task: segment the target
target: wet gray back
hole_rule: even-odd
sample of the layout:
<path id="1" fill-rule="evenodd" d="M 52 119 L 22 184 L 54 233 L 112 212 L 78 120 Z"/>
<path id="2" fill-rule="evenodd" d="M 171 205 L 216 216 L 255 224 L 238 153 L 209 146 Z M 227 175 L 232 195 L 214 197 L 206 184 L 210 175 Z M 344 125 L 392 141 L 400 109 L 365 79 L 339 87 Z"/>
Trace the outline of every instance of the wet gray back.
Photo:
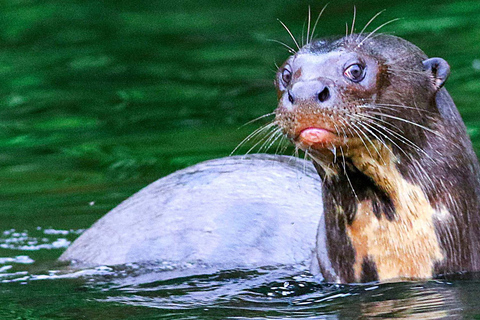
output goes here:
<path id="1" fill-rule="evenodd" d="M 284 264 L 309 264 L 316 245 L 317 226 L 323 215 L 321 184 L 317 173 L 310 162 L 286 156 L 260 155 L 251 155 L 247 157 L 232 157 L 212 160 L 178 171 L 151 184 L 126 200 L 99 220 L 73 243 L 59 259 L 74 261 L 78 266 L 113 265 L 135 262 L 165 261 L 174 262 L 199 262 L 228 267 L 262 266 Z"/>

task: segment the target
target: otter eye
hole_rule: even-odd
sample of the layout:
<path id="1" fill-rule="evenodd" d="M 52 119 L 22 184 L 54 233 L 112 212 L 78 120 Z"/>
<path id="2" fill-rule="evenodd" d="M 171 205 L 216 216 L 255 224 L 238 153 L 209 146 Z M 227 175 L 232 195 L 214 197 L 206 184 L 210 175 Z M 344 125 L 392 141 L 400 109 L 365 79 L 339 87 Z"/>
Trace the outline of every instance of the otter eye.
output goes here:
<path id="1" fill-rule="evenodd" d="M 283 85 L 287 87 L 291 80 L 291 72 L 288 68 L 284 68 L 282 71 L 281 77 L 283 82 Z"/>
<path id="2" fill-rule="evenodd" d="M 344 76 L 350 80 L 354 82 L 358 82 L 362 81 L 365 76 L 365 69 L 363 65 L 359 64 L 352 64 L 344 70 Z"/>

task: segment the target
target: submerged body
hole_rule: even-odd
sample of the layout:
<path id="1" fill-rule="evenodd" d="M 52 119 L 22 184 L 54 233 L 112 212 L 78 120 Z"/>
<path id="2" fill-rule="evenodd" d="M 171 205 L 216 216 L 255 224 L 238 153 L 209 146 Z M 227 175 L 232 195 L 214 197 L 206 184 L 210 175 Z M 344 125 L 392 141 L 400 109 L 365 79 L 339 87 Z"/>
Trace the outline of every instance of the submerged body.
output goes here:
<path id="1" fill-rule="evenodd" d="M 417 47 L 398 37 L 383 35 L 368 36 L 352 34 L 344 38 L 312 41 L 291 56 L 279 69 L 276 82 L 279 101 L 275 122 L 284 134 L 313 160 L 318 177 L 312 176 L 312 168 L 303 164 L 292 165 L 281 156 L 260 156 L 246 161 L 219 159 L 208 171 L 199 165 L 157 181 L 113 210 L 88 230 L 62 255 L 61 260 L 74 260 L 81 265 L 112 264 L 153 260 L 195 261 L 232 267 L 308 263 L 313 273 L 320 273 L 330 282 L 355 282 L 430 278 L 438 274 L 480 270 L 480 202 L 479 165 L 459 113 L 443 85 L 449 75 L 449 65 L 441 58 L 430 59 Z"/>
<path id="2" fill-rule="evenodd" d="M 60 260 L 71 260 L 79 267 L 123 264 L 133 262 L 201 263 L 223 268 L 256 267 L 275 265 L 303 265 L 310 266 L 316 245 L 317 226 L 322 213 L 321 183 L 315 170 L 310 162 L 288 156 L 252 155 L 247 157 L 232 157 L 207 161 L 174 173 L 151 184 L 134 195 L 112 210 L 81 235 L 61 256 Z"/>

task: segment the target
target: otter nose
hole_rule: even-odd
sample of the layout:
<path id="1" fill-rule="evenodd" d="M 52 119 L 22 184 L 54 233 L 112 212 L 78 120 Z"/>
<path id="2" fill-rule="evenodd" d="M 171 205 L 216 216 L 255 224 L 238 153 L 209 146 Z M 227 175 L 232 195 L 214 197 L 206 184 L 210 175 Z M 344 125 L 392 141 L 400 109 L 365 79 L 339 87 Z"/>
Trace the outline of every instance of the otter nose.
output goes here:
<path id="1" fill-rule="evenodd" d="M 299 101 L 304 100 L 313 100 L 317 102 L 323 103 L 330 99 L 331 95 L 331 92 L 328 85 L 327 85 L 321 81 L 310 81 L 304 82 L 295 83 L 291 90 L 288 90 L 288 100 L 293 104 Z"/>

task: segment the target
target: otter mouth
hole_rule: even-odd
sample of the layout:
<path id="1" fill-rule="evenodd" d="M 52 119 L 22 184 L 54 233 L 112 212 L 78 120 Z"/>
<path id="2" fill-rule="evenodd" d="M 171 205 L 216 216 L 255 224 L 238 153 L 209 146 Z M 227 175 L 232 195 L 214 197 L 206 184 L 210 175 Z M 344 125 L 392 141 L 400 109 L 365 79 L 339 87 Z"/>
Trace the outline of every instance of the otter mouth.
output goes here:
<path id="1" fill-rule="evenodd" d="M 300 133 L 295 140 L 301 144 L 308 147 L 318 147 L 322 148 L 333 145 L 338 143 L 339 137 L 332 131 L 325 128 L 315 127 L 308 127 L 310 128 L 303 129 Z"/>

